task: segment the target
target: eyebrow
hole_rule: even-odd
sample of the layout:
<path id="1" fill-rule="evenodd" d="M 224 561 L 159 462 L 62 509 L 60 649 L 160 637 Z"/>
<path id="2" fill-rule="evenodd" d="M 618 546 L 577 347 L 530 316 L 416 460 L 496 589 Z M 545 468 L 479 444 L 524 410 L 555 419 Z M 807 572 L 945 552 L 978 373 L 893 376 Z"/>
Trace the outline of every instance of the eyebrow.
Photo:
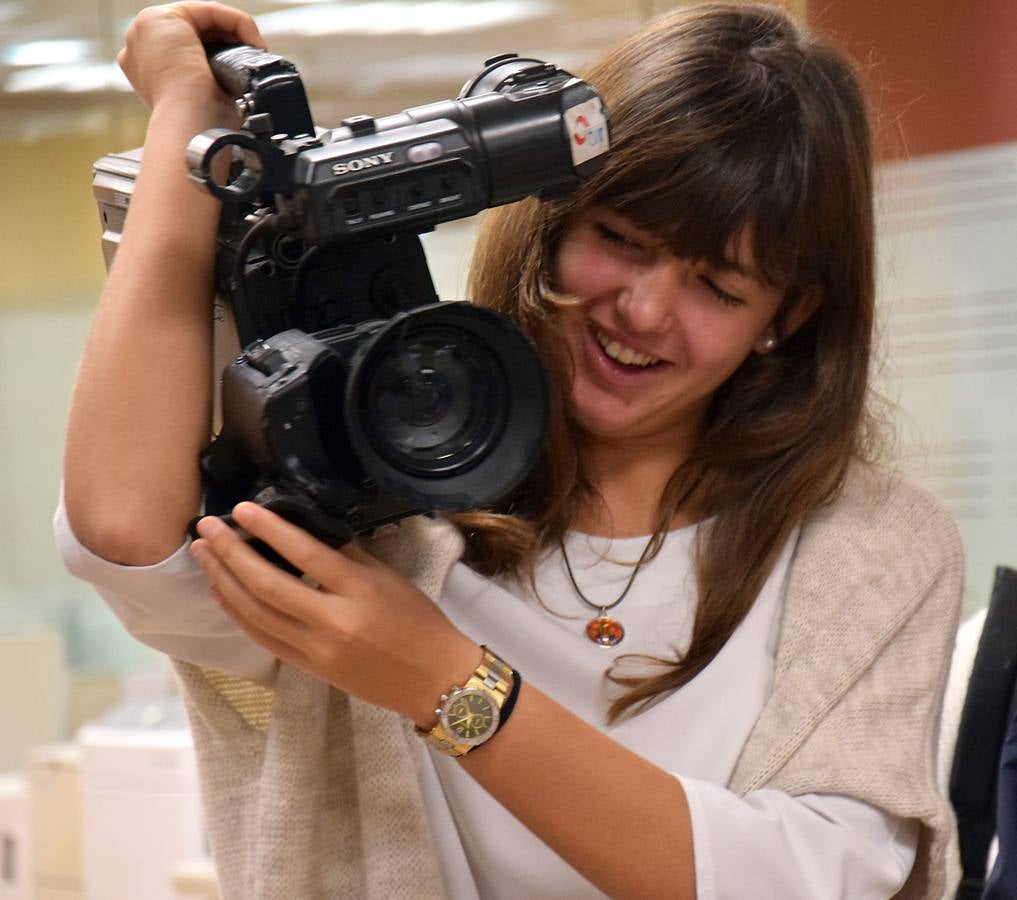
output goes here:
<path id="1" fill-rule="evenodd" d="M 744 265 L 737 260 L 728 258 L 725 258 L 715 263 L 715 267 L 723 271 L 731 271 L 738 275 L 752 279 L 762 286 L 769 284 L 767 280 L 758 269 Z"/>

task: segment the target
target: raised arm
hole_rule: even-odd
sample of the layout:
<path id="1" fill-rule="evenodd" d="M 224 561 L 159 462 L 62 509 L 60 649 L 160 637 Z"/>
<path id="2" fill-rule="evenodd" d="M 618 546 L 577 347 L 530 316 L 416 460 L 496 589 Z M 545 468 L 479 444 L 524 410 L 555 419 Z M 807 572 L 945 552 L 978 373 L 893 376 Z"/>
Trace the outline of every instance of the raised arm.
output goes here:
<path id="1" fill-rule="evenodd" d="M 64 493 L 69 522 L 81 542 L 98 555 L 120 563 L 139 565 L 159 561 L 181 544 L 188 520 L 197 512 L 200 498 L 199 451 L 209 438 L 212 374 L 210 305 L 219 203 L 186 176 L 185 147 L 194 135 L 210 127 L 237 124 L 234 103 L 218 88 L 206 63 L 202 42 L 219 41 L 264 46 L 252 18 L 215 2 L 184 2 L 145 9 L 132 24 L 118 61 L 151 113 L 142 164 L 120 246 L 92 324 L 73 393 L 64 464 Z"/>

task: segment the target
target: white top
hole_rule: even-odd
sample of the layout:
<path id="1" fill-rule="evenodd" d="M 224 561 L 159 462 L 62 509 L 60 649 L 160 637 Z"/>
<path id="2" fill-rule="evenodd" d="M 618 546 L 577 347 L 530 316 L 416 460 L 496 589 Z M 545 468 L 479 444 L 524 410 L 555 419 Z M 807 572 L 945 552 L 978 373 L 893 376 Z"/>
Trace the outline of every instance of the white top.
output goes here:
<path id="1" fill-rule="evenodd" d="M 475 640 L 489 644 L 529 681 L 602 731 L 680 779 L 690 805 L 698 899 L 771 896 L 793 900 L 889 898 L 902 886 L 914 860 L 919 825 L 847 797 L 827 795 L 792 796 L 764 788 L 741 798 L 726 789 L 737 757 L 770 691 L 783 596 L 794 544 L 791 540 L 749 614 L 714 660 L 693 681 L 635 717 L 608 728 L 604 719 L 612 689 L 602 676 L 612 657 L 633 652 L 668 655 L 687 646 L 696 601 L 689 556 L 695 528 L 669 534 L 660 554 L 642 568 L 628 596 L 610 613 L 625 625 L 626 638 L 610 651 L 589 642 L 584 624 L 597 613 L 576 597 L 558 551 L 548 554 L 537 571 L 537 586 L 543 607 L 525 590 L 511 582 L 495 583 L 458 564 L 448 576 L 439 604 L 453 622 Z M 511 898 L 582 898 L 603 896 L 488 795 L 451 759 L 426 750 L 421 785 L 452 900 Z M 208 596 L 204 577 L 183 546 L 161 564 L 126 568 L 95 557 L 74 538 L 61 505 L 55 520 L 58 543 L 70 571 L 90 581 L 133 635 L 156 649 L 192 662 L 269 683 L 273 658 L 249 639 Z M 574 533 L 566 544 L 576 579 L 591 601 L 609 603 L 619 595 L 632 569 L 645 544 L 645 537 L 611 541 Z M 610 852 L 610 835 L 590 835 Z"/>

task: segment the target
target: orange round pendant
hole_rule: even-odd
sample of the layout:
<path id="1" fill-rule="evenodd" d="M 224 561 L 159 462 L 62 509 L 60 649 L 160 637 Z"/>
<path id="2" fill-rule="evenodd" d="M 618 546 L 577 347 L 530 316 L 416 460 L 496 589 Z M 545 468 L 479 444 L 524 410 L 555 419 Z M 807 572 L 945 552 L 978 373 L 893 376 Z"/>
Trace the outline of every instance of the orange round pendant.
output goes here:
<path id="1" fill-rule="evenodd" d="M 586 635 L 591 641 L 599 646 L 607 648 L 613 647 L 620 643 L 624 636 L 625 632 L 621 623 L 605 615 L 602 615 L 587 622 Z"/>

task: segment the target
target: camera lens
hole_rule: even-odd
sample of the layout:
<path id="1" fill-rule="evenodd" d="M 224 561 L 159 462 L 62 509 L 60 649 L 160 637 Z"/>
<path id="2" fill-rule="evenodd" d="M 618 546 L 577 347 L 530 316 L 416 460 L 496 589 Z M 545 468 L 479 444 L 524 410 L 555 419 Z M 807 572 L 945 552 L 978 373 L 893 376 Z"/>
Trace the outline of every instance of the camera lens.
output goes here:
<path id="1" fill-rule="evenodd" d="M 505 383 L 497 368 L 485 363 L 480 347 L 461 333 L 451 333 L 446 329 L 430 329 L 393 343 L 373 373 L 367 393 L 365 412 L 371 424 L 371 440 L 378 452 L 396 467 L 416 474 L 439 473 L 466 465 L 501 434 L 496 427 L 498 396 L 505 397 Z"/>
<path id="2" fill-rule="evenodd" d="M 508 320 L 491 311 L 462 303 L 438 303 L 403 313 L 376 327 L 351 358 L 344 393 L 345 430 L 352 450 L 367 476 L 386 492 L 427 509 L 466 509 L 482 507 L 502 497 L 530 471 L 540 455 L 548 416 L 547 384 L 542 366 L 531 344 Z"/>

